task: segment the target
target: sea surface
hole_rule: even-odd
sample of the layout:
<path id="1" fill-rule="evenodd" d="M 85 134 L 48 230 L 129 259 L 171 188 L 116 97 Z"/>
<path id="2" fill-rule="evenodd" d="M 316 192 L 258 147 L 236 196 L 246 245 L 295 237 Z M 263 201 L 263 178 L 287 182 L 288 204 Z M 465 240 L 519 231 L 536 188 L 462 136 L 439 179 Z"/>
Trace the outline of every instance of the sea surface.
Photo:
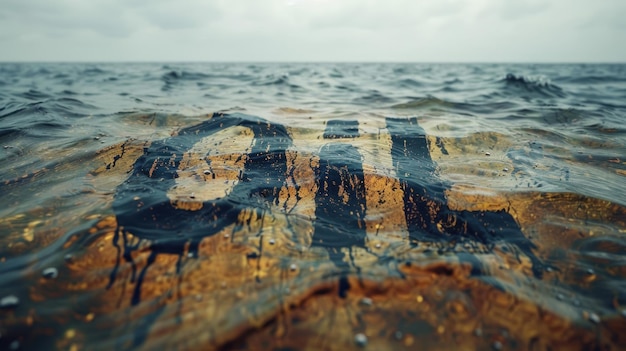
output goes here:
<path id="1" fill-rule="evenodd" d="M 376 63 L 0 63 L 0 349 L 157 349 L 161 340 L 196 339 L 176 328 L 186 320 L 170 310 L 151 310 L 150 304 L 176 304 L 185 299 L 184 279 L 197 280 L 185 260 L 211 258 L 200 250 L 159 248 L 155 266 L 172 256 L 170 275 L 179 278 L 177 291 L 150 287 L 150 274 L 157 268 L 142 269 L 140 256 L 149 251 L 151 235 L 139 235 L 138 244 L 120 254 L 120 228 L 107 219 L 127 220 L 135 213 L 119 203 L 136 159 L 148 157 L 152 143 L 172 138 L 219 115 L 238 117 L 244 125 L 259 123 L 284 126 L 300 152 L 325 156 L 324 139 L 352 139 L 362 158 L 358 171 L 408 181 L 385 153 L 393 139 L 381 138 L 393 120 L 415 120 L 425 134 L 434 171 L 412 177 L 427 183 L 433 177 L 446 186 L 433 212 L 446 207 L 456 211 L 507 213 L 529 244 L 515 244 L 519 260 L 520 279 L 503 284 L 507 278 L 484 267 L 478 279 L 536 307 L 550 309 L 558 318 L 597 335 L 594 345 L 626 348 L 626 339 L 611 336 L 611 326 L 625 326 L 626 312 L 626 64 L 452 64 Z M 423 317 L 425 327 L 413 333 L 399 325 L 389 335 L 359 326 L 344 329 L 327 324 L 306 325 L 306 330 L 335 330 L 348 336 L 337 348 L 375 348 L 378 337 L 411 350 L 414 340 L 432 340 L 428 347 L 452 349 L 451 340 L 480 349 L 525 349 L 530 337 L 508 330 L 471 327 L 472 342 L 451 338 L 436 339 L 453 328 Z M 364 221 L 369 239 L 359 249 L 368 254 L 383 248 L 376 262 L 409 256 L 415 265 L 440 260 L 452 266 L 462 249 L 451 249 L 437 257 L 410 251 L 420 240 L 381 207 L 380 213 L 368 212 Z M 340 286 L 368 269 L 371 260 L 355 258 L 343 268 L 330 252 L 306 257 L 308 264 L 327 261 L 340 277 Z M 219 349 L 253 349 L 245 343 L 253 328 L 239 334 L 223 326 L 224 340 L 215 337 L 178 347 L 190 350 L 209 343 Z M 270 303 L 260 294 L 240 297 L 240 303 L 225 300 L 224 305 L 253 307 Z M 288 251 L 273 254 L 289 273 L 297 262 Z M 282 349 L 333 349 L 316 344 L 295 342 Z M 294 239 L 301 255 L 316 243 L 315 239 Z M 328 126 L 336 119 L 347 135 L 328 136 Z M 486 251 L 499 250 L 498 243 L 475 239 Z M 244 197 L 236 206 L 268 209 Z M 390 230 L 378 243 L 371 235 L 384 225 Z M 224 142 L 247 135 L 240 132 L 215 137 Z M 382 267 L 371 268 L 375 280 L 385 281 Z M 201 319 L 195 327 L 214 328 L 209 321 Z M 364 305 L 377 304 L 377 298 L 364 296 Z M 445 320 L 447 315 L 433 307 L 429 311 Z M 251 239 L 240 245 L 254 247 L 261 244 Z M 303 207 L 299 216 L 319 210 Z M 212 197 L 197 190 L 190 197 Z M 302 340 L 311 334 L 300 333 L 292 340 Z M 111 249 L 111 256 L 92 258 Z M 289 341 L 289 327 L 281 331 Z M 145 278 L 141 292 L 136 285 Z M 359 139 L 349 134 L 358 129 Z"/>

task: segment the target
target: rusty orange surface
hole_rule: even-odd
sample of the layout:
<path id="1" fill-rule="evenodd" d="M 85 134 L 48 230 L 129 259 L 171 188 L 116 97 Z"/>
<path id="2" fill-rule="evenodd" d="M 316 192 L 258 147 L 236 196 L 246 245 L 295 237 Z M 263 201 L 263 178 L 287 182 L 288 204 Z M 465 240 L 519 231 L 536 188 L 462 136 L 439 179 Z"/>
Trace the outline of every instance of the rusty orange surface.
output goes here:
<path id="1" fill-rule="evenodd" d="M 387 135 L 352 135 L 352 123 L 336 125 L 333 134 L 307 136 L 307 130 L 286 130 L 276 150 L 259 140 L 275 138 L 284 130 L 262 120 L 238 116 L 235 124 L 182 129 L 160 145 L 170 147 L 187 135 L 193 147 L 154 155 L 155 143 L 133 141 L 102 150 L 88 178 L 101 210 L 76 217 L 83 227 L 69 230 L 61 223 L 27 221 L 21 217 L 1 219 L 0 226 L 12 234 L 10 251 L 17 255 L 39 247 L 54 247 L 62 256 L 44 252 L 31 259 L 42 261 L 14 274 L 23 282 L 20 306 L 1 308 L 0 346 L 18 339 L 23 346 L 47 345 L 62 350 L 126 349 L 233 350 L 554 350 L 591 349 L 614 350 L 626 348 L 625 265 L 618 258 L 623 256 L 626 208 L 610 202 L 574 194 L 527 191 L 504 192 L 486 187 L 442 182 L 431 156 L 443 144 L 452 159 L 463 149 L 451 140 L 435 140 L 394 132 L 393 123 L 406 123 L 410 132 L 418 129 L 411 120 L 387 120 Z M 164 174 L 173 176 L 158 203 L 151 193 L 137 193 L 133 177 L 143 176 L 156 185 Z M 350 155 L 360 151 L 361 160 L 333 159 L 335 149 Z M 57 266 L 58 277 L 41 276 L 41 268 Z M 223 121 L 229 116 L 215 115 L 209 121 Z M 328 241 L 346 233 L 340 244 Z M 442 153 L 438 162 L 449 168 Z M 134 216 L 143 216 L 140 224 L 135 225 Z M 168 222 L 161 222 L 160 214 L 167 214 Z M 99 189 L 118 189 L 105 194 Z M 7 185 L 20 186 L 19 179 Z"/>

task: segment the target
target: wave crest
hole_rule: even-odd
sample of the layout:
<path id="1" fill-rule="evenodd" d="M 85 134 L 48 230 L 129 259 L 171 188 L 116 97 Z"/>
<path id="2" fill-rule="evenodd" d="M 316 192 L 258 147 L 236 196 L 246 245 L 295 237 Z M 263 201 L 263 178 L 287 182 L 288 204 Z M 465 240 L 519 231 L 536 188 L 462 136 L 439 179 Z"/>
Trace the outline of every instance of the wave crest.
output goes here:
<path id="1" fill-rule="evenodd" d="M 514 92 L 525 97 L 565 97 L 565 94 L 562 88 L 552 83 L 549 79 L 544 76 L 531 76 L 517 75 L 510 73 L 508 73 L 503 80 L 506 89 L 514 89 Z M 530 93 L 530 96 L 524 93 Z"/>

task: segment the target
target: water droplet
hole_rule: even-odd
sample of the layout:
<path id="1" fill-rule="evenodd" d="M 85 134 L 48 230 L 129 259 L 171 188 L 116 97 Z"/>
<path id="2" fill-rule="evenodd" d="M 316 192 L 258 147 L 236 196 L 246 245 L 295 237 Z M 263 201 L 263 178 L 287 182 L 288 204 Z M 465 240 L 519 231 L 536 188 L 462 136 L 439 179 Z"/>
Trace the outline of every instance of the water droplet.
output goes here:
<path id="1" fill-rule="evenodd" d="M 591 268 L 590 268 L 586 270 L 586 273 L 589 275 L 595 275 L 595 271 Z"/>
<path id="2" fill-rule="evenodd" d="M 590 321 L 597 324 L 600 323 L 601 320 L 598 314 L 591 312 L 588 317 L 589 321 Z"/>
<path id="3" fill-rule="evenodd" d="M 0 308 L 12 308 L 16 307 L 19 303 L 19 299 L 17 296 L 13 295 L 8 295 L 10 296 L 6 296 L 1 299 L 0 300 Z"/>
<path id="4" fill-rule="evenodd" d="M 553 272 L 553 268 L 551 267 L 547 267 L 545 270 L 548 272 Z"/>
<path id="5" fill-rule="evenodd" d="M 223 237 L 225 238 L 229 238 L 230 236 L 230 235 L 226 233 L 226 235 L 225 233 Z"/>
<path id="6" fill-rule="evenodd" d="M 492 345 L 493 349 L 496 350 L 502 350 L 503 346 L 503 344 L 499 341 L 495 341 Z"/>
<path id="7" fill-rule="evenodd" d="M 361 304 L 367 306 L 372 306 L 373 304 L 373 302 L 371 298 L 367 297 L 363 297 L 360 301 Z"/>
<path id="8" fill-rule="evenodd" d="M 558 300 L 562 300 L 560 301 L 564 300 L 564 295 L 560 293 L 558 294 L 556 295 L 558 296 L 556 296 Z"/>
<path id="9" fill-rule="evenodd" d="M 275 244 L 275 240 L 273 239 L 269 239 L 269 243 L 270 245 L 274 245 Z"/>
<path id="10" fill-rule="evenodd" d="M 296 271 L 297 269 L 297 265 L 294 263 L 292 263 L 289 268 L 291 271 Z"/>
<path id="11" fill-rule="evenodd" d="M 204 170 L 203 173 L 205 175 L 210 175 L 211 173 L 212 172 L 208 170 Z"/>
<path id="12" fill-rule="evenodd" d="M 368 339 L 366 335 L 362 333 L 358 333 L 357 335 L 356 333 L 354 340 L 357 345 L 361 347 L 363 347 L 367 345 L 368 341 Z"/>
<path id="13" fill-rule="evenodd" d="M 58 277 L 58 272 L 57 268 L 54 267 L 50 267 L 45 269 L 42 271 L 43 278 L 44 277 L 48 279 L 53 279 L 57 277 Z"/>
<path id="14" fill-rule="evenodd" d="M 510 170 L 507 168 L 503 168 L 504 173 L 505 172 L 508 172 Z"/>
<path id="15" fill-rule="evenodd" d="M 381 244 L 380 243 L 376 243 L 375 246 L 375 248 L 379 249 L 380 247 L 381 249 Z"/>
<path id="16" fill-rule="evenodd" d="M 64 256 L 64 260 L 69 263 L 73 262 L 73 260 L 74 258 L 72 254 L 67 254 Z"/>
<path id="17" fill-rule="evenodd" d="M 65 337 L 68 339 L 73 339 L 76 335 L 76 331 L 73 329 L 68 329 L 67 331 L 66 329 Z"/>
<path id="18" fill-rule="evenodd" d="M 192 252 L 188 252 L 187 255 L 188 258 L 194 258 L 194 253 Z"/>
<path id="19" fill-rule="evenodd" d="M 487 156 L 490 156 L 492 154 L 489 152 L 485 152 L 486 157 Z"/>

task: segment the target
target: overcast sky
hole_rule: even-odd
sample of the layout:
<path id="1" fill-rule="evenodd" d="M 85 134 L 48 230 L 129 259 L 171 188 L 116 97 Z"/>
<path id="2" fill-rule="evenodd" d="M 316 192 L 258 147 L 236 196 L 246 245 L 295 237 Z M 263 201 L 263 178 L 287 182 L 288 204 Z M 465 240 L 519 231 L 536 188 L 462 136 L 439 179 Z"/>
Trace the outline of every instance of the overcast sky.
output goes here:
<path id="1" fill-rule="evenodd" d="M 0 61 L 395 61 L 442 62 L 626 62 L 626 0 L 39 0 L 0 0 Z"/>

